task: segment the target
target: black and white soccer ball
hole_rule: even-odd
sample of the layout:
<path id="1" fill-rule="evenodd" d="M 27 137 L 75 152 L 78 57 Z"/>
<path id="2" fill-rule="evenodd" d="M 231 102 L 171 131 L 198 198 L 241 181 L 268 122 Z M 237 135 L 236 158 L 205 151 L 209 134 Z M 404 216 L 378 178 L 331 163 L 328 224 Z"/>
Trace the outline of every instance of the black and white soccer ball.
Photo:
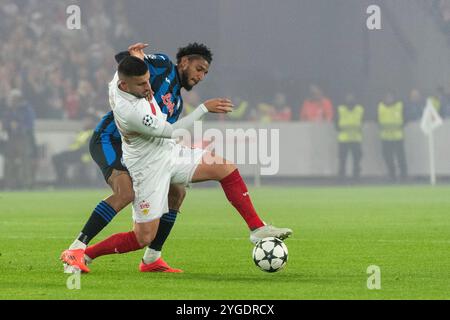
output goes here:
<path id="1" fill-rule="evenodd" d="M 286 265 L 288 258 L 288 250 L 286 246 L 283 241 L 277 238 L 273 237 L 268 237 L 259 241 L 255 246 L 253 250 L 253 259 L 255 264 L 262 270 L 268 272 L 276 272 L 282 269 Z"/>

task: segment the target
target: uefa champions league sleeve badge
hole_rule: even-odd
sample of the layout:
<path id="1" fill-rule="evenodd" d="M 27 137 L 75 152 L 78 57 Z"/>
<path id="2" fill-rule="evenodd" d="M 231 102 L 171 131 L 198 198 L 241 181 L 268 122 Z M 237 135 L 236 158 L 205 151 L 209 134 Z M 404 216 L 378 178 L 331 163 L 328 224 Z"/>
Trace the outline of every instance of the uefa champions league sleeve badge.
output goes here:
<path id="1" fill-rule="evenodd" d="M 156 118 L 149 114 L 148 114 L 144 116 L 142 122 L 144 126 L 150 127 L 157 128 L 158 124 L 158 120 Z"/>

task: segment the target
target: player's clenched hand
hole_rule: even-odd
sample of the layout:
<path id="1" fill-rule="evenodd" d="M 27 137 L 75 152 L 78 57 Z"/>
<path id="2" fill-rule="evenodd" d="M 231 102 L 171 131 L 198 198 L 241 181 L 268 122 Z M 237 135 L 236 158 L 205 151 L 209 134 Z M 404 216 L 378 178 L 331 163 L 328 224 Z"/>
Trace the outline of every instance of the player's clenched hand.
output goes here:
<path id="1" fill-rule="evenodd" d="M 222 98 L 214 98 L 216 99 L 211 99 L 206 101 L 203 103 L 210 113 L 225 113 L 232 112 L 234 106 L 230 99 Z"/>
<path id="2" fill-rule="evenodd" d="M 132 57 L 133 56 L 134 56 L 144 60 L 145 56 L 145 54 L 143 50 L 144 48 L 148 47 L 148 44 L 141 43 L 137 43 L 128 47 L 128 51 Z"/>

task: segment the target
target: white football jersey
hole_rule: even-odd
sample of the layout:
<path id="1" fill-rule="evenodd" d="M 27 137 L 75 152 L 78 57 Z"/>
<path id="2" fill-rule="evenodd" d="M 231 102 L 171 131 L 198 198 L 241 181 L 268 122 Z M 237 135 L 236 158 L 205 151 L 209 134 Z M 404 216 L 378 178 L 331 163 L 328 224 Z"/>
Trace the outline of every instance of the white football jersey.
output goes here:
<path id="1" fill-rule="evenodd" d="M 171 156 L 171 151 L 176 143 L 174 139 L 163 138 L 167 115 L 162 112 L 153 96 L 151 102 L 143 98 L 139 98 L 131 94 L 125 92 L 118 88 L 118 72 L 109 84 L 109 99 L 111 108 L 114 114 L 115 121 L 121 136 L 122 141 L 123 159 L 124 163 L 130 172 L 143 169 L 155 162 Z"/>

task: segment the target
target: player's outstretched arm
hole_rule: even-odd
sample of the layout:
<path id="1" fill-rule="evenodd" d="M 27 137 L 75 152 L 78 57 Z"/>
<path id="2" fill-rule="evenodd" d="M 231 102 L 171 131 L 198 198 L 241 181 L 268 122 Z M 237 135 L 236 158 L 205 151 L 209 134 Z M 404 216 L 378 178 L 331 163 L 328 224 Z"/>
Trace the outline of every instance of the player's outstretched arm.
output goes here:
<path id="1" fill-rule="evenodd" d="M 179 120 L 175 123 L 171 125 L 167 123 L 172 131 L 171 133 L 171 137 L 174 138 L 174 131 L 178 129 L 189 129 L 194 123 L 196 121 L 200 120 L 205 114 L 209 112 L 214 113 L 227 113 L 232 111 L 233 105 L 230 99 L 223 98 L 215 98 L 206 101 L 202 104 L 197 107 L 193 112 Z M 175 137 L 177 136 L 175 132 Z"/>
<path id="2" fill-rule="evenodd" d="M 234 106 L 231 100 L 226 98 L 214 98 L 216 99 L 211 99 L 204 102 L 203 104 L 208 110 L 208 112 L 215 113 L 228 113 L 233 111 Z"/>
<path id="3" fill-rule="evenodd" d="M 184 129 L 188 129 L 193 125 L 195 121 L 201 120 L 204 115 L 209 112 L 214 113 L 227 113 L 232 111 L 233 105 L 231 100 L 222 98 L 214 98 L 206 101 L 197 107 L 193 112 L 179 120 L 175 124 L 171 124 L 165 121 L 162 121 L 152 114 L 148 113 L 149 108 L 145 105 L 146 101 L 142 99 L 143 106 L 137 110 L 138 112 L 131 114 L 131 118 L 129 120 L 130 126 L 130 130 L 144 135 L 150 138 L 155 137 L 172 139 L 181 136 L 182 132 L 176 130 Z"/>

